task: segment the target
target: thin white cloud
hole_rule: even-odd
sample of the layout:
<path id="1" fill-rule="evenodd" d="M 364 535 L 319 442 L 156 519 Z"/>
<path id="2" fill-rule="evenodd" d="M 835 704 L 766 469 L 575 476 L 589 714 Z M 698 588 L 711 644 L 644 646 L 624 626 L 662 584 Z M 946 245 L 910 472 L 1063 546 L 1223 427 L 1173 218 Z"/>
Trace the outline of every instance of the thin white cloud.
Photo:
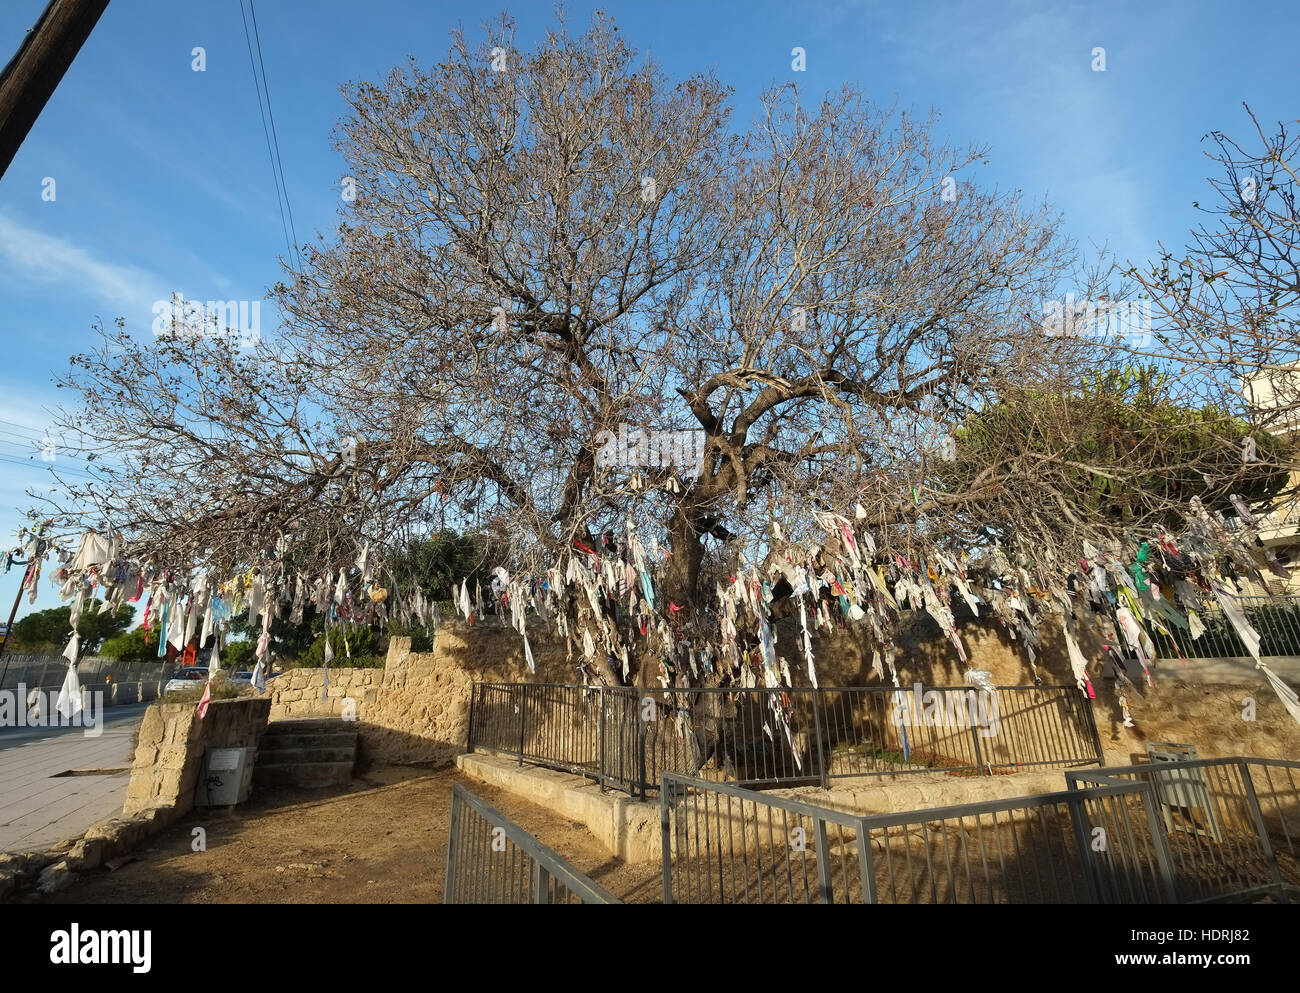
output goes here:
<path id="1" fill-rule="evenodd" d="M 1017 164 L 1025 179 L 1017 183 L 1033 200 L 1045 192 L 1056 207 L 1066 209 L 1066 226 L 1086 242 L 1105 243 L 1123 256 L 1136 255 L 1139 261 L 1155 248 L 1141 167 L 1144 149 L 1130 145 L 1133 123 L 1124 104 L 1129 92 L 1119 83 L 1126 66 L 1136 59 L 1140 41 L 1113 18 L 1101 18 L 1067 4 L 1017 2 L 977 14 L 954 3 L 941 4 L 930 17 L 945 26 L 945 31 L 916 30 L 916 11 L 880 10 L 880 33 L 906 73 L 941 89 L 950 88 L 957 104 L 973 98 L 996 110 L 1003 136 L 992 150 L 994 159 Z M 1108 73 L 1092 71 L 1094 46 L 1106 48 Z M 978 145 L 987 141 L 988 135 L 966 135 Z M 949 123 L 960 130 L 960 118 L 950 118 Z"/>
<path id="2" fill-rule="evenodd" d="M 155 274 L 136 266 L 122 264 L 105 260 L 73 241 L 35 229 L 11 217 L 0 213 L 0 269 L 24 283 L 51 286 L 60 286 L 80 291 L 96 303 L 113 308 L 124 316 L 141 317 L 149 312 L 155 300 L 167 298 L 164 281 Z"/>

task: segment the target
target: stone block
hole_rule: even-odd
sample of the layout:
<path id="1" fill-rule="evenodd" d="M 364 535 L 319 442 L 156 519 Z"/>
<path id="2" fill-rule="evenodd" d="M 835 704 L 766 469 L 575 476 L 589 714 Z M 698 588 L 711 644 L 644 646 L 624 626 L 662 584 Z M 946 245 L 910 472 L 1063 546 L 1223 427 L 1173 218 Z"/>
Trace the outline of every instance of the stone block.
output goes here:
<path id="1" fill-rule="evenodd" d="M 49 894 L 64 888 L 73 881 L 74 874 L 67 861 L 59 861 L 45 868 L 38 877 L 36 888 L 39 893 Z"/>
<path id="2" fill-rule="evenodd" d="M 155 744 L 162 742 L 166 729 L 166 725 L 163 716 L 158 707 L 154 706 L 147 709 L 141 722 L 138 739 L 141 744 L 147 742 Z"/>
<path id="3" fill-rule="evenodd" d="M 82 838 L 69 852 L 66 859 L 68 866 L 75 871 L 85 871 L 91 869 L 98 868 L 104 860 L 108 842 L 102 838 L 94 838 L 88 839 Z"/>

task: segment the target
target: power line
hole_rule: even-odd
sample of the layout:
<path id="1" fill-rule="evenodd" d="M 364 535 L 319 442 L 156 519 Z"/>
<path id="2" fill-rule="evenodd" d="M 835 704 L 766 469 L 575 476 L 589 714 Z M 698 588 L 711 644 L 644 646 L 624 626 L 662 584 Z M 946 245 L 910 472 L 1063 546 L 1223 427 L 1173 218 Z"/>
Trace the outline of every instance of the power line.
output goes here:
<path id="1" fill-rule="evenodd" d="M 25 425 L 0 419 L 0 424 L 8 425 L 11 428 L 15 428 L 20 429 L 17 431 L 2 429 L 10 434 L 23 435 L 34 439 L 49 433 L 43 432 L 39 429 Z"/>
<path id="2" fill-rule="evenodd" d="M 253 22 L 254 38 L 257 48 L 259 64 L 261 68 L 262 83 L 266 98 L 267 115 L 270 121 L 272 139 L 275 146 L 275 156 L 279 169 L 280 183 L 284 196 L 285 206 L 288 212 L 290 230 L 292 235 L 295 253 L 299 252 L 290 198 L 288 192 L 278 141 L 278 132 L 274 120 L 273 107 L 269 91 L 269 80 L 264 65 L 254 0 L 249 0 L 249 10 Z"/>
<path id="3" fill-rule="evenodd" d="M 247 19 L 244 9 L 243 0 L 240 0 L 241 15 L 255 87 L 268 155 L 271 161 L 273 182 L 275 187 L 277 202 L 287 251 L 296 251 L 296 245 L 291 247 L 288 226 L 286 222 L 284 203 L 281 198 L 281 189 L 271 145 L 270 135 L 262 102 L 262 87 L 258 77 L 256 65 L 254 61 Z"/>
<path id="4" fill-rule="evenodd" d="M 41 463 L 46 469 L 80 477 L 90 481 L 101 481 L 98 477 L 77 468 L 59 468 L 53 463 Z M 15 456 L 0 454 L 0 461 L 20 466 L 36 469 L 41 468 L 29 460 L 25 460 Z"/>
<path id="5" fill-rule="evenodd" d="M 27 443 L 40 448 L 45 439 L 22 435 L 15 432 L 0 428 L 0 435 L 5 435 L 18 440 L 9 443 L 17 444 L 20 442 Z M 1 442 L 7 439 L 0 439 Z"/>
<path id="6" fill-rule="evenodd" d="M 69 465 L 79 469 L 88 469 L 93 468 L 88 462 L 65 454 L 60 461 L 56 455 L 56 459 L 42 460 L 48 462 L 61 461 L 65 465 Z M 34 460 L 36 454 L 29 449 L 25 448 L 14 442 L 0 439 L 0 446 L 7 446 L 25 453 L 28 460 Z M 9 452 L 0 452 L 12 458 L 20 458 L 25 456 L 16 456 Z"/>

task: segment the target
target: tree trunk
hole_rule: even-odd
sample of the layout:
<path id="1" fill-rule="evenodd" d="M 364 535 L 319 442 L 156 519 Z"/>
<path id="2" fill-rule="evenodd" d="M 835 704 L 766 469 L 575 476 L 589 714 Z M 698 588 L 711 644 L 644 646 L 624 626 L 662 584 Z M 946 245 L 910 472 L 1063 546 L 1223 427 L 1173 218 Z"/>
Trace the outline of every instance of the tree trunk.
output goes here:
<path id="1" fill-rule="evenodd" d="M 660 593 L 670 602 L 693 614 L 698 604 L 698 584 L 704 549 L 697 516 L 678 506 L 668 524 L 668 540 L 670 555 L 663 571 L 663 585 Z M 663 608 L 672 611 L 665 603 Z M 684 621 L 686 616 L 678 615 Z"/>

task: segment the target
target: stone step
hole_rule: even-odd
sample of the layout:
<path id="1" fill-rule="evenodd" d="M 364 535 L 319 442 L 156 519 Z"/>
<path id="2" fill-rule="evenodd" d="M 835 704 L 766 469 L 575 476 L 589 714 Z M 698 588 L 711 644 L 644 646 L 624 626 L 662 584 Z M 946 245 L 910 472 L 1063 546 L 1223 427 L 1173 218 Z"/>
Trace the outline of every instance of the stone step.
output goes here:
<path id="1" fill-rule="evenodd" d="M 292 766 L 301 764 L 320 763 L 355 762 L 356 754 L 355 742 L 341 746 L 334 746 L 311 744 L 304 747 L 282 748 L 267 750 L 259 749 L 256 767 L 273 766 Z"/>
<path id="2" fill-rule="evenodd" d="M 265 734 L 273 736 L 283 734 L 356 731 L 355 722 L 346 721 L 341 718 L 289 718 L 271 721 L 267 726 Z"/>
<path id="3" fill-rule="evenodd" d="M 308 747 L 341 748 L 357 748 L 358 736 L 356 732 L 338 731 L 330 732 L 286 733 L 263 735 L 259 742 L 259 751 L 264 753 Z"/>
<path id="4" fill-rule="evenodd" d="M 263 765 L 259 763 L 254 769 L 254 786 L 260 788 L 283 789 L 313 789 L 347 784 L 351 781 L 354 765 L 352 761 L 336 762 L 313 762 L 290 765 Z"/>

